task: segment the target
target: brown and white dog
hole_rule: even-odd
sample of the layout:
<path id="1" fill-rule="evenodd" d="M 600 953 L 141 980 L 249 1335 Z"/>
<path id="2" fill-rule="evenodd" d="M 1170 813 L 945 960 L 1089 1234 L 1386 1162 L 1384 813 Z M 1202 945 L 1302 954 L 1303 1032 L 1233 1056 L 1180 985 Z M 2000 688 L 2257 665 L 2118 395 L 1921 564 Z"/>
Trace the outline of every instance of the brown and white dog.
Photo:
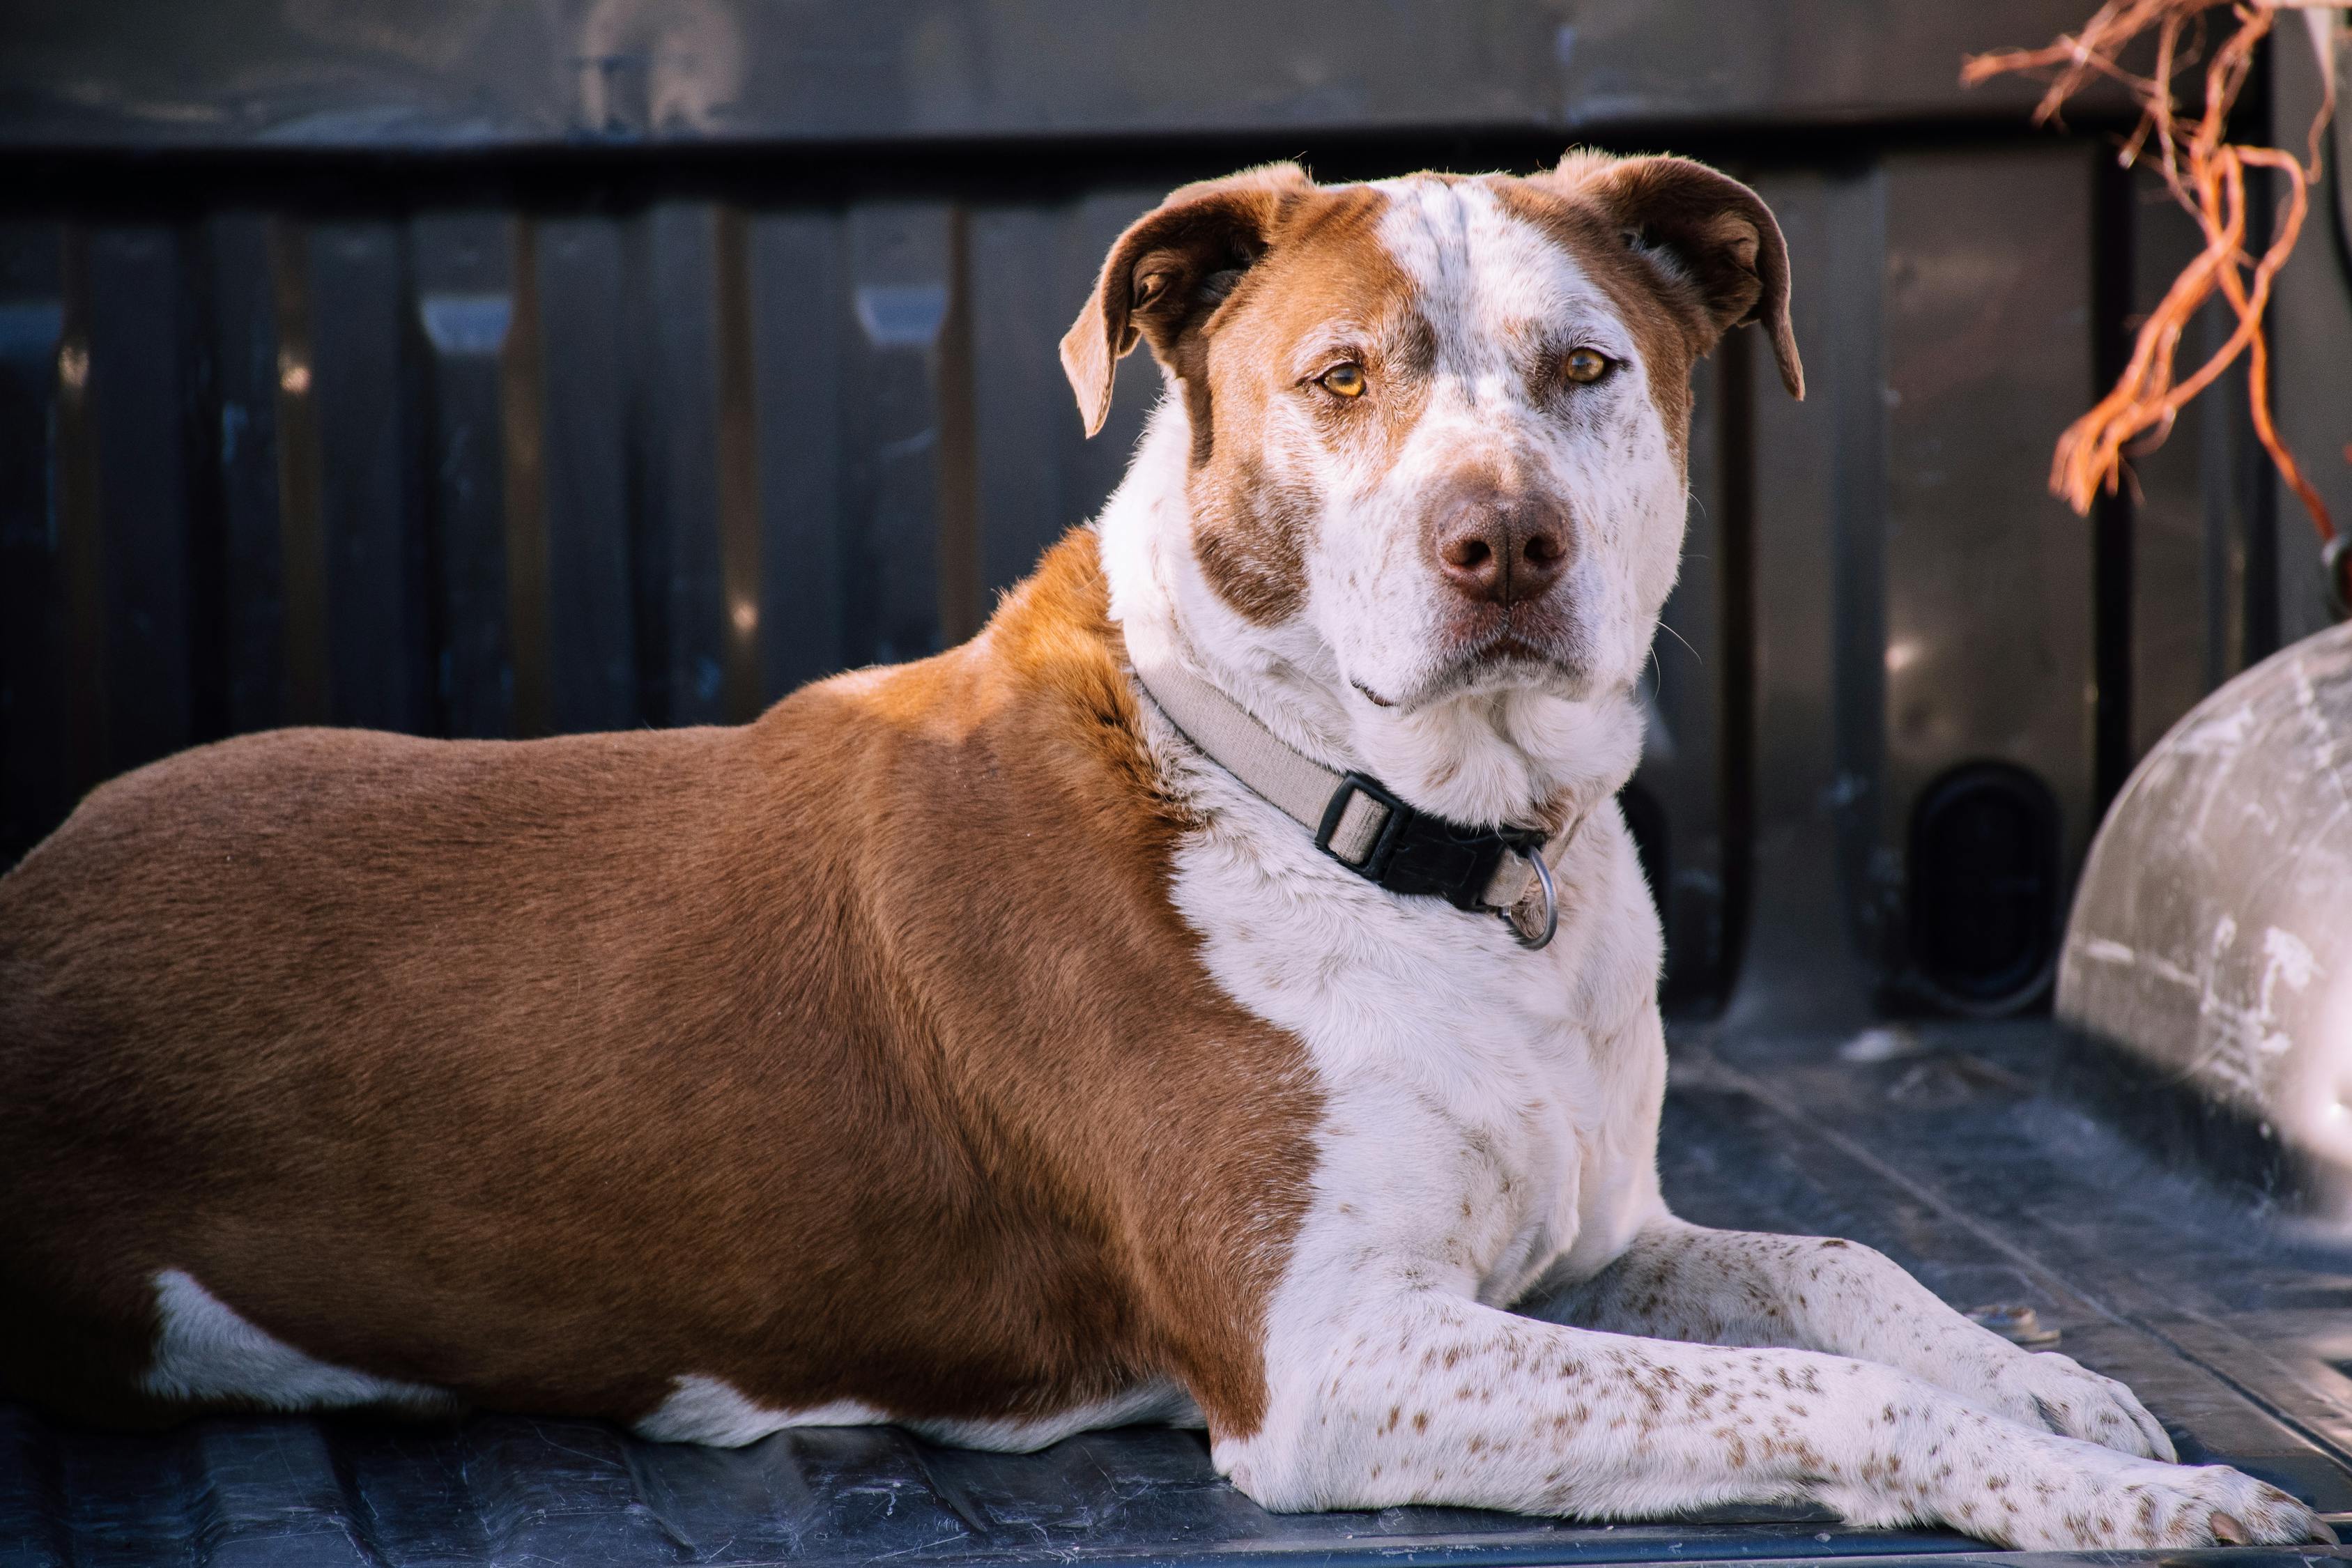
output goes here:
<path id="1" fill-rule="evenodd" d="M 1204 1425 L 1218 1469 L 1274 1510 L 1447 1503 L 1623 1519 L 1736 1500 L 1815 1499 L 1862 1522 L 1938 1521 L 2021 1547 L 2298 1542 L 2320 1527 L 2297 1501 L 2230 1469 L 2177 1468 L 2163 1430 L 2122 1385 L 1970 1325 L 1880 1256 L 1846 1242 L 1705 1231 L 1668 1214 L 1654 1158 L 1664 1077 L 1657 924 L 1612 796 L 1637 760 L 1636 677 L 1679 560 L 1691 363 L 1735 323 L 1759 320 L 1798 392 L 1781 236 L 1751 191 L 1694 163 L 1572 155 L 1549 174 L 1320 187 L 1286 164 L 1181 189 L 1119 239 L 1063 353 L 1090 427 L 1139 334 L 1164 366 L 1170 392 L 1105 513 L 1059 544 L 973 641 L 927 661 L 821 681 L 746 726 L 478 744 L 310 729 L 193 750 L 106 785 L 0 884 L 0 1388 L 83 1419 L 146 1423 L 206 1408 L 488 1407 L 610 1417 L 651 1438 L 737 1445 L 793 1425 L 897 1422 L 946 1442 L 1013 1449 L 1139 1419 Z M 1135 679 L 1155 662 L 1217 689 L 1294 749 L 1458 825 L 1560 827 L 1558 938 L 1530 952 L 1503 921 L 1368 882 L 1185 738 Z"/>

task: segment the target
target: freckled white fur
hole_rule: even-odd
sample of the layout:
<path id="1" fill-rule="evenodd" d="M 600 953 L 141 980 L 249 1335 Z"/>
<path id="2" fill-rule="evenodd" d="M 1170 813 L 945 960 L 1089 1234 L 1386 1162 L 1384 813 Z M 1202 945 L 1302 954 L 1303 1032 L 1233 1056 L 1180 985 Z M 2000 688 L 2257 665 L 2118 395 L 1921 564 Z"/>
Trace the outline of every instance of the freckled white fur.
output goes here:
<path id="1" fill-rule="evenodd" d="M 675 1378 L 672 1392 L 654 1413 L 636 1423 L 635 1433 L 647 1440 L 740 1447 L 788 1427 L 898 1424 L 941 1444 L 995 1451 L 1027 1452 L 1045 1447 L 1080 1431 L 1139 1423 L 1200 1426 L 1202 1417 L 1188 1395 L 1165 1382 L 1146 1384 L 1109 1400 L 1079 1406 L 1037 1420 L 907 1420 L 852 1399 L 796 1409 L 775 1409 L 758 1405 L 724 1381 L 699 1374 L 686 1374 Z"/>
<path id="2" fill-rule="evenodd" d="M 1311 1199 L 1265 1323 L 1269 1411 L 1259 1431 L 1214 1441 L 1217 1466 L 1266 1507 L 1292 1509 L 1435 1502 L 1631 1518 L 1737 1500 L 1818 1499 L 1861 1522 L 1945 1521 L 2014 1545 L 2199 1544 L 2220 1510 L 2256 1539 L 2292 1540 L 2308 1521 L 2297 1504 L 2230 1470 L 2173 1468 L 2165 1434 L 2125 1389 L 2058 1356 L 2028 1354 L 1960 1318 L 1882 1257 L 1849 1243 L 1702 1231 L 1667 1214 L 1654 1175 L 1665 1060 L 1655 996 L 1659 929 L 1612 795 L 1633 770 L 1643 726 L 1633 687 L 1679 552 L 1684 482 L 1642 374 L 1612 376 L 1614 401 L 1570 425 L 1528 406 L 1504 339 L 1528 316 L 1572 319 L 1584 340 L 1632 363 L 1633 336 L 1575 264 L 1471 185 L 1394 183 L 1381 237 L 1417 285 L 1441 348 L 1425 414 L 1393 467 L 1366 474 L 1282 428 L 1268 432 L 1267 458 L 1312 476 L 1326 505 L 1307 552 L 1305 608 L 1273 629 L 1246 624 L 1206 584 L 1192 554 L 1184 402 L 1166 399 L 1097 528 L 1115 617 L 1142 656 L 1179 658 L 1310 756 L 1378 775 L 1418 805 L 1465 821 L 1525 820 L 1561 795 L 1592 813 L 1560 865 L 1561 928 L 1549 949 L 1523 952 L 1496 920 L 1382 892 L 1320 854 L 1297 825 L 1194 752 L 1148 707 L 1147 734 L 1163 774 L 1202 821 L 1177 850 L 1172 894 L 1224 990 L 1303 1041 L 1325 1101 Z M 1440 585 L 1422 552 L 1416 504 L 1452 463 L 1475 453 L 1537 467 L 1577 500 L 1578 563 L 1568 583 L 1587 667 L 1580 683 L 1463 691 L 1430 682 Z M 1354 691 L 1355 680 L 1409 700 L 1381 709 Z M 1532 1291 L 1554 1322 L 1506 1311 Z"/>
<path id="3" fill-rule="evenodd" d="M 318 1361 L 271 1335 L 227 1307 L 184 1270 L 166 1268 L 153 1276 L 160 1325 L 152 1363 L 141 1382 L 142 1391 L 159 1397 L 194 1402 L 236 1400 L 271 1409 L 318 1409 L 383 1405 L 424 1413 L 453 1406 L 454 1399 L 445 1390 L 379 1377 Z"/>

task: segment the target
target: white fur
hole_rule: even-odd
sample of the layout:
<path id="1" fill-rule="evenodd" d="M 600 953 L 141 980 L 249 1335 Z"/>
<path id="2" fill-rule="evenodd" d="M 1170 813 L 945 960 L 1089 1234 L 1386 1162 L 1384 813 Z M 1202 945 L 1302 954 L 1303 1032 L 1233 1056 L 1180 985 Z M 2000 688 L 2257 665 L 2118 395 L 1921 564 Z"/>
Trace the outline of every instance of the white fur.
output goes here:
<path id="1" fill-rule="evenodd" d="M 900 1423 L 918 1434 L 946 1445 L 1000 1451 L 1026 1452 L 1036 1451 L 1082 1431 L 1143 1424 L 1198 1428 L 1205 1425 L 1197 1406 L 1186 1392 L 1162 1380 L 1139 1385 L 1113 1397 L 1034 1419 L 912 1420 Z"/>
<path id="2" fill-rule="evenodd" d="M 795 1410 L 776 1409 L 757 1405 L 726 1382 L 700 1374 L 683 1374 L 674 1379 L 672 1392 L 654 1412 L 639 1420 L 634 1429 L 637 1436 L 651 1441 L 695 1443 L 723 1447 L 741 1447 L 786 1427 L 880 1425 L 890 1421 L 888 1415 L 855 1400 L 843 1400 Z"/>
<path id="3" fill-rule="evenodd" d="M 1685 492 L 1630 331 L 1573 261 L 1470 184 L 1396 183 L 1381 236 L 1420 289 L 1441 348 L 1424 416 L 1392 467 L 1360 472 L 1288 429 L 1272 432 L 1267 455 L 1318 485 L 1324 502 L 1299 614 L 1270 630 L 1244 621 L 1207 584 L 1192 552 L 1185 404 L 1167 398 L 1097 527 L 1114 614 L 1132 645 L 1188 664 L 1309 755 L 1380 776 L 1417 805 L 1465 821 L 1528 820 L 1548 800 L 1597 808 L 1560 864 L 1561 927 L 1550 948 L 1522 951 L 1497 920 L 1385 893 L 1320 854 L 1299 826 L 1197 754 L 1146 706 L 1148 738 L 1169 784 L 1202 819 L 1176 853 L 1172 894 L 1224 990 L 1303 1042 L 1325 1100 L 1312 1196 L 1266 1317 L 1267 1417 L 1255 1433 L 1216 1435 L 1213 1459 L 1246 1493 L 1277 1510 L 1442 1502 L 1611 1518 L 1652 1515 L 1729 1500 L 1812 1497 L 1863 1522 L 1945 1521 L 2014 1545 L 2189 1545 L 2214 1540 L 2218 1510 L 2252 1540 L 2295 1540 L 2310 1519 L 2294 1501 L 2230 1470 L 2175 1468 L 2164 1433 L 2124 1388 L 2055 1356 L 2032 1356 L 1960 1318 L 1880 1256 L 1851 1244 L 1699 1231 L 1667 1214 L 1654 1172 L 1666 1058 L 1654 998 L 1660 931 L 1612 794 L 1634 766 L 1642 727 L 1633 681 L 1675 571 Z M 1536 468 L 1575 498 L 1577 671 L 1463 679 L 1444 668 L 1437 583 L 1413 507 L 1465 452 Z M 1572 419 L 1528 405 L 1513 347 L 1547 324 L 1631 363 Z M 1504 1310 L 1537 1289 L 1574 1328 Z"/>
<path id="4" fill-rule="evenodd" d="M 1349 758 L 1423 807 L 1463 822 L 1528 821 L 1540 805 L 1565 799 L 1585 806 L 1618 787 L 1638 761 L 1643 721 L 1630 693 L 1679 563 L 1685 491 L 1633 337 L 1570 258 L 1476 187 L 1395 181 L 1381 237 L 1422 287 L 1417 303 L 1436 333 L 1439 359 L 1424 412 L 1401 451 L 1358 462 L 1323 448 L 1304 409 L 1278 398 L 1270 405 L 1267 455 L 1311 479 L 1323 502 L 1305 565 L 1308 592 L 1304 614 L 1273 628 L 1252 625 L 1214 592 L 1192 552 L 1184 486 L 1185 422 L 1181 407 L 1163 406 L 1104 519 L 1105 550 L 1121 549 L 1113 515 L 1150 511 L 1164 546 L 1147 572 L 1167 610 L 1158 629 L 1287 741 L 1318 758 Z M 1463 676 L 1438 634 L 1449 595 L 1426 561 L 1421 534 L 1430 493 L 1464 463 L 1475 459 L 1576 499 L 1574 564 L 1554 593 L 1572 619 L 1579 669 Z M 1580 389 L 1574 418 L 1532 405 L 1514 343 L 1540 330 L 1548 342 L 1594 346 L 1624 363 L 1604 384 Z M 1114 605 L 1139 590 L 1113 574 Z M 1348 322 L 1334 345 L 1364 334 Z"/>
<path id="5" fill-rule="evenodd" d="M 672 1392 L 656 1410 L 635 1425 L 636 1435 L 648 1440 L 740 1447 L 785 1428 L 896 1424 L 945 1445 L 997 1451 L 1027 1452 L 1043 1448 L 1081 1431 L 1140 1423 L 1200 1426 L 1200 1413 L 1188 1396 L 1166 1382 L 1142 1385 L 1114 1399 L 1072 1408 L 1038 1420 L 906 1420 L 852 1399 L 797 1409 L 776 1409 L 757 1405 L 723 1380 L 690 1373 L 674 1379 Z"/>
<path id="6" fill-rule="evenodd" d="M 456 1401 L 446 1390 L 375 1376 L 316 1360 L 267 1332 L 226 1306 L 186 1271 L 168 1268 L 153 1276 L 159 1327 L 152 1362 L 141 1382 L 142 1391 L 158 1397 L 193 1402 L 239 1401 L 264 1408 L 287 1410 L 386 1405 L 424 1413 L 452 1408 Z"/>

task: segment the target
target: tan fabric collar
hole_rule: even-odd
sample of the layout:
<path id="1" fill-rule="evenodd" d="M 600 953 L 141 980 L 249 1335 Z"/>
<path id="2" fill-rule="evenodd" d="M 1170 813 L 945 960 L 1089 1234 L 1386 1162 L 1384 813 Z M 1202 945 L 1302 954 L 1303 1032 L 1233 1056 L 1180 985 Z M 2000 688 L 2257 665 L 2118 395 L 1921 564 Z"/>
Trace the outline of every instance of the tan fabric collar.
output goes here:
<path id="1" fill-rule="evenodd" d="M 1584 821 L 1581 813 L 1548 838 L 1538 829 L 1465 827 L 1418 811 L 1367 775 L 1337 772 L 1300 753 L 1219 689 L 1167 658 L 1139 659 L 1129 643 L 1130 664 L 1145 694 L 1197 750 L 1307 830 L 1334 859 L 1395 892 L 1446 897 L 1459 907 L 1500 915 L 1524 946 L 1539 949 L 1556 931 L 1558 906 L 1552 874 Z"/>

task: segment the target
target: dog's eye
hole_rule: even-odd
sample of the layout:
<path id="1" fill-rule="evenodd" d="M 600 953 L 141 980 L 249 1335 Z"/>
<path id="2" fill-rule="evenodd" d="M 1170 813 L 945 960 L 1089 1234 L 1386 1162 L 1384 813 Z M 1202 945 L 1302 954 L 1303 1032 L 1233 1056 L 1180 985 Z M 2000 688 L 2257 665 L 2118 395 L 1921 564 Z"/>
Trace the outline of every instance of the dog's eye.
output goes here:
<path id="1" fill-rule="evenodd" d="M 1352 399 L 1359 397 L 1367 390 L 1368 383 L 1365 374 L 1360 366 L 1352 363 L 1343 363 L 1324 373 L 1318 380 L 1326 390 L 1342 398 Z"/>
<path id="2" fill-rule="evenodd" d="M 1591 348 L 1577 348 L 1567 356 L 1562 366 L 1562 374 L 1567 380 L 1574 384 L 1587 384 L 1601 381 L 1613 367 L 1614 362 L 1598 351 Z"/>

